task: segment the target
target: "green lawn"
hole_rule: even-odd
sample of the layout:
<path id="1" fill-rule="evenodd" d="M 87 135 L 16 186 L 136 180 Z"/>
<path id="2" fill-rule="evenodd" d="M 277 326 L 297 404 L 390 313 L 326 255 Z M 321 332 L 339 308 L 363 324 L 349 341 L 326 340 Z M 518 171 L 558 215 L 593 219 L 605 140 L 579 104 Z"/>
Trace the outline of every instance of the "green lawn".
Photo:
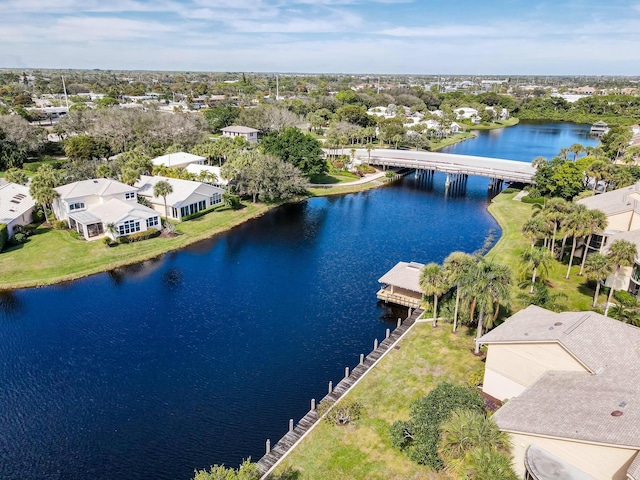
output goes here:
<path id="1" fill-rule="evenodd" d="M 430 144 L 430 151 L 436 151 L 448 146 L 455 144 L 468 139 L 475 138 L 476 135 L 469 132 L 463 132 L 438 140 L 432 140 Z"/>
<path id="2" fill-rule="evenodd" d="M 239 210 L 225 210 L 212 212 L 204 216 L 179 224 L 176 231 L 182 234 L 173 238 L 157 238 L 135 243 L 119 245 L 113 248 L 106 247 L 100 240 L 91 242 L 73 239 L 68 231 L 39 227 L 36 234 L 25 244 L 7 249 L 0 254 L 0 289 L 6 289 L 45 285 L 73 279 L 143 261 L 182 247 L 229 229 L 249 219 L 261 215 L 271 207 L 261 204 L 249 204 Z"/>
<path id="3" fill-rule="evenodd" d="M 487 130 L 503 128 L 513 126 L 519 123 L 519 118 L 511 117 L 506 120 L 500 121 L 495 122 L 487 124 L 467 125 L 465 123 L 465 127 L 471 130 Z"/>
<path id="4" fill-rule="evenodd" d="M 289 468 L 300 471 L 300 478 L 307 480 L 335 478 L 354 480 L 420 479 L 437 478 L 436 473 L 411 461 L 403 453 L 391 447 L 388 428 L 394 421 L 409 418 L 409 403 L 424 396 L 441 381 L 449 381 L 458 384 L 466 384 L 470 376 L 483 371 L 483 362 L 471 353 L 473 342 L 466 329 L 460 330 L 458 334 L 452 334 L 450 324 L 435 329 L 428 323 L 419 323 L 401 340 L 399 350 L 393 350 L 348 393 L 346 398 L 360 402 L 364 407 L 363 417 L 355 423 L 342 428 L 321 422 L 283 462 L 276 471 L 277 476 Z"/>
<path id="5" fill-rule="evenodd" d="M 515 278 L 517 277 L 521 254 L 530 243 L 521 233 L 522 226 L 531 215 L 533 211 L 531 204 L 514 201 L 515 193 L 501 194 L 494 198 L 489 208 L 489 212 L 495 217 L 502 229 L 502 236 L 492 250 L 486 256 L 510 266 Z M 593 293 L 593 285 L 588 285 L 585 277 L 578 276 L 579 267 L 572 267 L 571 275 L 568 280 L 564 278 L 568 265 L 554 260 L 547 279 L 547 283 L 553 293 L 564 293 L 568 298 L 565 303 L 565 310 L 590 310 Z M 512 290 L 514 298 L 520 293 L 526 292 L 528 288 L 520 288 L 515 284 Z M 512 310 L 519 310 L 523 306 L 514 303 Z"/>
<path id="6" fill-rule="evenodd" d="M 329 173 L 312 176 L 310 179 L 310 183 L 315 184 L 324 184 L 331 185 L 352 182 L 360 179 L 360 176 L 347 172 L 342 172 L 338 173 Z"/>

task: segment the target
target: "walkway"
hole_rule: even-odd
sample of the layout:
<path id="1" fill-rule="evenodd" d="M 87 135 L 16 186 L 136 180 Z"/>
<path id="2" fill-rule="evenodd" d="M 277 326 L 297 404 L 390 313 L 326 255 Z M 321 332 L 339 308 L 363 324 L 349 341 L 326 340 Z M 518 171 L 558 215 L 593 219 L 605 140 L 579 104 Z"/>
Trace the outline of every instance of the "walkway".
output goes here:
<path id="1" fill-rule="evenodd" d="M 530 163 L 511 160 L 474 156 L 430 152 L 403 150 L 381 149 L 372 150 L 370 155 L 365 149 L 356 149 L 355 155 L 357 159 L 364 163 L 368 163 L 373 166 L 392 167 L 398 167 L 441 172 L 448 174 L 481 176 L 499 180 L 513 181 L 527 183 L 531 183 L 536 170 Z"/>
<path id="2" fill-rule="evenodd" d="M 346 395 L 353 386 L 382 359 L 387 352 L 392 349 L 395 345 L 414 324 L 423 312 L 423 309 L 417 309 L 408 317 L 392 332 L 387 331 L 388 336 L 378 345 L 376 339 L 374 345 L 378 346 L 365 358 L 361 357 L 361 363 L 353 369 L 351 373 L 345 376 L 322 401 L 333 404 Z M 312 408 L 298 423 L 294 428 L 291 422 L 289 432 L 282 437 L 274 447 L 257 462 L 262 475 L 261 480 L 265 479 L 302 439 L 310 432 L 320 419 L 314 407 L 316 402 L 312 400 Z"/>

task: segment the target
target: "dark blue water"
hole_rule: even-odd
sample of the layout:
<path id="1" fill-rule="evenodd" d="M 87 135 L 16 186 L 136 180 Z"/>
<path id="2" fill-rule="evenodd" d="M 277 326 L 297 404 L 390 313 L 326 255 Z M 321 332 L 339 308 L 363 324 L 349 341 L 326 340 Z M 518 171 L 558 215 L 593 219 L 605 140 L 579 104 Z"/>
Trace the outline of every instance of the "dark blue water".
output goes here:
<path id="1" fill-rule="evenodd" d="M 589 136 L 590 125 L 563 123 L 546 124 L 536 123 L 521 123 L 514 127 L 501 129 L 478 131 L 478 138 L 449 146 L 441 151 L 447 153 L 484 156 L 530 162 L 539 155 L 549 159 L 558 155 L 560 149 L 569 147 L 576 142 L 586 146 L 596 146 L 599 141 Z M 573 159 L 573 154 L 569 153 L 569 158 Z"/>
<path id="2" fill-rule="evenodd" d="M 374 337 L 381 338 L 404 312 L 376 304 L 377 279 L 399 260 L 440 261 L 453 250 L 475 251 L 497 225 L 486 212 L 487 179 L 470 179 L 465 198 L 444 197 L 444 177 L 437 174 L 432 188 L 409 177 L 390 187 L 345 196 L 314 199 L 277 209 L 222 236 L 143 264 L 58 286 L 0 294 L 0 479 L 188 479 L 195 469 L 218 463 L 237 465 L 244 457 L 260 458 L 266 437 L 274 442 L 286 432 L 289 418 L 299 419 L 309 409 L 309 399 L 324 396 L 328 380 L 339 381 L 346 365 L 355 366 L 360 353 L 370 352 Z M 494 152 L 492 156 L 514 158 Z"/>

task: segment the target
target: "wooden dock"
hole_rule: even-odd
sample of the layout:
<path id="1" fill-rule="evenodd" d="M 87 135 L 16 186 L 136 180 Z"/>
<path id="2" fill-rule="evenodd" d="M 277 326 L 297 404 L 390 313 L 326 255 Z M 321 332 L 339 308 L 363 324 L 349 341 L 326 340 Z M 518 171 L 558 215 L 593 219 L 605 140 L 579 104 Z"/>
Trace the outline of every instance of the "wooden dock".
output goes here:
<path id="1" fill-rule="evenodd" d="M 408 317 L 382 341 L 378 344 L 377 339 L 374 344 L 378 346 L 366 357 L 361 356 L 361 362 L 351 371 L 345 370 L 346 376 L 321 401 L 333 404 L 343 397 L 374 364 L 390 349 L 394 347 L 396 343 L 416 321 L 422 313 L 423 309 L 417 309 Z M 297 424 L 294 429 L 290 423 L 290 429 L 257 463 L 262 475 L 261 479 L 266 479 L 271 471 L 295 446 L 312 428 L 320 419 L 315 408 L 315 402 L 312 400 L 312 408 Z"/>

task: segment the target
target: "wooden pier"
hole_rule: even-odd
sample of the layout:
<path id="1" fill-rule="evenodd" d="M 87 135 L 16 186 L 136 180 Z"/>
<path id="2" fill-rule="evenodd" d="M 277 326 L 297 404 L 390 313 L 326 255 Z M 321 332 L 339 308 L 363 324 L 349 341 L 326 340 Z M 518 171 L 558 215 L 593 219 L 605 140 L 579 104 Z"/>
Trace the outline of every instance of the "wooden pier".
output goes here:
<path id="1" fill-rule="evenodd" d="M 423 309 L 416 309 L 403 321 L 399 323 L 398 327 L 391 332 L 388 328 L 385 339 L 380 342 L 376 339 L 374 343 L 374 349 L 367 356 L 361 355 L 359 364 L 350 372 L 349 366 L 345 368 L 345 377 L 333 388 L 330 382 L 329 387 L 329 392 L 321 401 L 333 405 L 347 393 L 377 362 L 387 351 L 394 347 L 396 343 L 414 324 L 423 312 Z M 315 399 L 311 399 L 311 410 L 294 427 L 292 419 L 289 424 L 289 431 L 271 449 L 269 439 L 266 443 L 266 453 L 257 463 L 262 475 L 261 479 L 266 479 L 271 472 L 277 465 L 307 434 L 321 418 L 318 416 Z"/>

